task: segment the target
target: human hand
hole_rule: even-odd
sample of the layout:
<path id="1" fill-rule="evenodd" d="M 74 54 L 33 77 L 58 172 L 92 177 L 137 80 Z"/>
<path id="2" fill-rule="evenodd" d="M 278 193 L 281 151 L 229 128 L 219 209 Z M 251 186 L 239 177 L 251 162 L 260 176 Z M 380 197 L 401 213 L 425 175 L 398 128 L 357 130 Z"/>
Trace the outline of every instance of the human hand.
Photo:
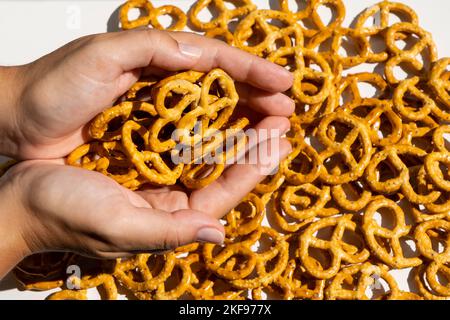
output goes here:
<path id="1" fill-rule="evenodd" d="M 257 147 L 269 149 L 273 139 L 280 147 L 268 154 L 266 159 L 255 164 L 241 164 L 230 166 L 220 178 L 205 188 L 188 193 L 176 186 L 160 188 L 150 188 L 138 192 L 134 192 L 122 187 L 113 180 L 99 173 L 64 165 L 64 160 L 45 160 L 25 161 L 11 168 L 0 180 L 0 195 L 3 200 L 0 204 L 0 234 L 4 235 L 0 248 L 3 254 L 0 266 L 0 279 L 15 265 L 26 256 L 36 252 L 62 250 L 76 252 L 85 255 L 103 258 L 123 257 L 141 252 L 163 251 L 196 241 L 220 243 L 224 240 L 224 231 L 219 219 L 239 203 L 242 198 L 253 189 L 254 185 L 264 178 L 265 171 L 276 167 L 281 159 L 285 158 L 291 150 L 288 141 L 279 137 L 274 137 L 269 140 L 261 141 Z"/>
<path id="2" fill-rule="evenodd" d="M 293 76 L 283 68 L 257 57 L 227 45 L 222 42 L 189 33 L 163 31 L 143 29 L 83 37 L 28 65 L 9 69 L 8 76 L 3 73 L 5 79 L 14 84 L 5 84 L 9 89 L 8 108 L 0 106 L 0 130 L 6 138 L 0 144 L 0 153 L 20 159 L 50 159 L 64 157 L 76 147 L 88 140 L 86 125 L 97 114 L 112 105 L 140 76 L 169 71 L 187 70 L 208 71 L 216 67 L 220 67 L 230 74 L 236 81 L 241 104 L 247 106 L 246 113 L 254 113 L 249 117 L 260 120 L 270 115 L 266 121 L 267 129 L 283 129 L 278 126 L 286 122 L 279 118 L 289 116 L 294 110 L 294 102 L 282 93 L 292 86 Z"/>

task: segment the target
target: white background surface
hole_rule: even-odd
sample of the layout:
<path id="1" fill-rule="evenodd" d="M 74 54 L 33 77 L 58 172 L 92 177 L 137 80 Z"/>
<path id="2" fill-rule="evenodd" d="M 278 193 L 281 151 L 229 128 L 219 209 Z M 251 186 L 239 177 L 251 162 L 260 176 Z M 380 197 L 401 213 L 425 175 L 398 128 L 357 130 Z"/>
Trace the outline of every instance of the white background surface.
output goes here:
<path id="1" fill-rule="evenodd" d="M 0 60 L 0 65 L 12 65 L 28 63 L 48 53 L 70 41 L 84 35 L 118 30 L 117 10 L 124 1 L 92 1 L 88 0 L 76 1 L 55 0 L 51 1 L 26 1 L 20 0 L 10 1 L 0 0 L 0 39 L 1 43 Z M 439 56 L 450 56 L 449 18 L 450 0 L 402 0 L 402 2 L 410 6 L 418 13 L 421 26 L 432 33 L 438 48 Z M 44 299 L 50 292 L 21 292 L 16 289 L 14 280 L 9 276 L 0 283 L 0 299 Z M 376 3 L 376 0 L 344 0 L 347 12 L 344 26 L 348 26 L 357 14 L 366 8 Z M 195 2 L 192 0 L 153 0 L 154 7 L 166 4 L 174 4 L 186 11 Z M 394 273 L 402 289 L 408 289 L 408 271 L 395 271 Z M 252 0 L 261 8 L 267 8 L 269 4 L 277 6 L 278 0 Z"/>

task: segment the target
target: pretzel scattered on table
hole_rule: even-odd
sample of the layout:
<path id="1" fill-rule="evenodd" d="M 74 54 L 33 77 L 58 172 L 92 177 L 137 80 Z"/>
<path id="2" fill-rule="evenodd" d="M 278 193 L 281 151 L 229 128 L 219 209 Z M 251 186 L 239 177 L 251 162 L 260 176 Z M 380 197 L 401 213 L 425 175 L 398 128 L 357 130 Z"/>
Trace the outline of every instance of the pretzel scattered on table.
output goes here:
<path id="1" fill-rule="evenodd" d="M 88 264 L 77 256 L 54 253 L 34 256 L 21 263 L 14 272 L 24 288 L 31 290 L 63 289 L 50 295 L 48 299 L 88 299 L 88 288 L 102 288 L 106 299 L 115 299 L 120 288 L 136 299 L 262 299 L 275 297 L 282 299 L 390 299 L 398 300 L 445 299 L 450 298 L 450 177 L 449 135 L 450 131 L 450 58 L 439 59 L 431 34 L 420 27 L 418 15 L 408 5 L 384 0 L 361 13 L 350 27 L 344 26 L 345 8 L 343 0 L 308 0 L 293 11 L 287 0 L 278 0 L 279 10 L 260 9 L 250 0 L 197 0 L 187 15 L 174 5 L 164 5 L 157 8 L 148 0 L 130 0 L 120 8 L 120 21 L 123 29 L 146 27 L 166 29 L 157 18 L 168 14 L 174 23 L 167 30 L 183 30 L 188 21 L 196 30 L 284 67 L 294 74 L 294 85 L 286 93 L 295 101 L 296 107 L 287 136 L 293 147 L 291 154 L 281 163 L 278 171 L 261 182 L 224 218 L 226 237 L 224 246 L 194 243 L 161 255 L 143 254 L 107 262 L 108 268 L 97 262 L 88 273 Z M 67 158 L 68 164 L 100 172 L 132 190 L 138 190 L 146 184 L 163 185 L 182 183 L 189 189 L 205 187 L 220 176 L 231 159 L 244 149 L 247 140 L 238 134 L 250 124 L 246 118 L 232 120 L 238 99 L 233 80 L 222 70 L 216 69 L 206 74 L 194 71 L 179 72 L 164 79 L 144 77 L 134 84 L 115 105 L 98 115 L 92 122 L 89 129 L 92 140 L 74 150 Z M 403 291 L 389 271 L 412 267 L 417 293 Z M 395 223 L 393 227 L 384 226 L 376 217 L 389 211 Z M 319 14 L 322 6 L 332 8 L 333 18 L 327 25 Z M 66 267 L 71 264 L 80 265 L 82 273 L 79 278 L 66 274 Z M 413 241 L 417 250 L 414 256 L 407 255 L 403 245 L 406 240 Z M 230 138 L 236 140 L 231 150 L 222 151 L 219 146 Z M 202 13 L 209 8 L 218 12 L 210 20 L 203 20 Z M 374 87 L 375 95 L 363 94 L 362 85 Z M 367 64 L 375 67 L 373 72 L 361 72 L 359 67 Z M 141 12 L 137 19 L 129 20 L 132 10 Z M 404 79 L 397 76 L 398 67 L 408 74 Z M 169 160 L 176 156 L 184 160 L 176 165 Z M 207 154 L 213 154 L 217 162 L 209 164 Z M 7 172 L 8 166 L 0 168 L 0 174 Z M 187 149 L 177 150 L 178 142 Z M 402 41 L 410 45 L 399 46 Z"/>

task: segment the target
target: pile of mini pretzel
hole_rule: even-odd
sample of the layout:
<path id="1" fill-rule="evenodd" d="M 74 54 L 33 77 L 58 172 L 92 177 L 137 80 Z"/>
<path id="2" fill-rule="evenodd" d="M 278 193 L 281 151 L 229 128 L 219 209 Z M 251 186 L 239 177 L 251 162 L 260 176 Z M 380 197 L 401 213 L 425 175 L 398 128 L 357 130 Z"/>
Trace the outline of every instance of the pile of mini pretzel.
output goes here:
<path id="1" fill-rule="evenodd" d="M 174 6 L 155 7 L 148 1 L 128 1 L 122 8 L 120 16 L 123 29 L 128 29 L 150 25 L 155 28 L 164 29 L 158 18 L 168 13 L 173 19 L 170 30 L 183 30 L 188 20 L 194 29 L 288 68 L 294 74 L 295 84 L 287 94 L 296 101 L 296 112 L 291 118 L 292 130 L 287 134 L 294 149 L 276 173 L 265 180 L 224 218 L 226 237 L 225 245 L 190 244 L 163 255 L 141 254 L 129 259 L 98 263 L 72 254 L 52 253 L 29 257 L 14 272 L 27 289 L 46 290 L 61 287 L 50 299 L 87 299 L 87 289 L 98 288 L 103 298 L 115 299 L 119 292 L 135 299 L 447 299 L 450 295 L 450 146 L 446 135 L 450 134 L 450 58 L 439 59 L 431 34 L 420 27 L 417 14 L 405 4 L 383 1 L 366 10 L 348 27 L 344 27 L 345 8 L 342 0 L 309 0 L 296 12 L 283 0 L 279 0 L 279 10 L 260 10 L 250 1 L 199 0 L 195 3 L 187 15 Z M 172 147 L 161 148 L 158 131 L 152 132 L 142 111 L 153 117 L 158 114 L 159 128 L 165 125 L 164 106 L 158 106 L 158 97 L 165 94 L 164 85 L 142 81 L 130 90 L 125 101 L 100 115 L 92 123 L 91 134 L 95 141 L 75 151 L 68 161 L 119 179 L 132 177 L 140 183 L 120 183 L 137 190 L 145 179 L 161 184 L 174 182 L 182 170 L 167 167 L 157 173 L 160 180 L 153 180 L 146 167 L 149 161 L 159 170 L 160 159 L 156 157 Z M 402 290 L 390 271 L 411 268 L 412 292 Z M 206 87 L 206 96 L 202 95 L 206 115 L 217 111 L 207 109 L 223 98 Z M 155 108 L 135 93 L 143 87 L 150 87 Z M 327 24 L 322 21 L 319 10 L 324 5 L 334 10 L 333 19 Z M 132 159 L 133 166 L 120 173 L 109 172 L 107 168 L 121 165 L 125 159 Z M 81 265 L 82 277 L 67 277 L 66 268 L 70 265 Z M 199 18 L 200 12 L 212 5 L 216 13 L 208 22 Z M 107 127 L 108 120 L 122 116 L 118 131 Z M 193 183 L 196 175 L 190 175 L 191 179 L 181 179 L 186 186 L 200 187 L 206 185 Z M 130 21 L 129 13 L 133 8 L 141 9 L 141 17 Z M 225 108 L 234 108 L 238 98 L 227 90 L 230 101 Z M 139 147 L 131 135 L 136 132 L 148 145 Z M 353 71 L 360 65 L 374 68 L 374 72 Z M 146 160 L 146 152 L 155 153 L 156 160 Z M 373 87 L 374 94 L 363 93 L 365 86 Z M 194 90 L 175 92 L 190 97 Z M 199 91 L 204 90 L 206 81 L 202 79 Z M 401 22 L 393 22 L 393 16 L 401 17 Z M 225 2 L 235 3 L 235 8 L 230 8 Z M 184 121 L 169 119 L 178 125 Z"/>

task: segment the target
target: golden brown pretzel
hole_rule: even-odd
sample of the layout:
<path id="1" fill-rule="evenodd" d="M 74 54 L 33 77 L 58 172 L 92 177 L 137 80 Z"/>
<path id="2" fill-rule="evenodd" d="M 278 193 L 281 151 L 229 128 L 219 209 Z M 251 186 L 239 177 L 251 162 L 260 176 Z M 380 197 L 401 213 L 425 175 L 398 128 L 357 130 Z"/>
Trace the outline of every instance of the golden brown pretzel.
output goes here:
<path id="1" fill-rule="evenodd" d="M 280 169 L 285 176 L 287 182 L 293 185 L 299 185 L 313 182 L 319 175 L 322 165 L 319 160 L 319 156 L 315 149 L 308 144 L 300 137 L 297 139 L 294 138 L 292 142 L 293 150 L 289 156 L 280 164 Z"/>
<path id="2" fill-rule="evenodd" d="M 152 9 L 150 14 L 151 18 L 151 23 L 154 28 L 161 30 L 178 31 L 183 31 L 187 24 L 187 17 L 185 13 L 179 8 L 175 6 L 169 5 L 165 5 L 160 7 Z M 169 15 L 174 19 L 174 23 L 170 26 L 166 28 L 159 23 L 158 16 Z"/>
<path id="3" fill-rule="evenodd" d="M 395 202 L 389 199 L 380 197 L 370 203 L 365 211 L 364 215 L 362 228 L 365 236 L 366 241 L 371 250 L 374 255 L 386 264 L 393 268 L 399 269 L 416 266 L 421 264 L 422 260 L 416 257 L 410 258 L 405 257 L 400 241 L 403 238 L 409 235 L 411 227 L 406 225 L 404 212 Z M 383 208 L 389 209 L 395 218 L 395 225 L 392 229 L 383 227 L 378 224 L 374 218 L 376 212 Z M 387 246 L 379 243 L 386 238 L 389 245 Z"/>
<path id="4" fill-rule="evenodd" d="M 274 284 L 283 291 L 283 299 L 287 300 L 298 299 L 323 300 L 324 294 L 325 280 L 320 280 L 312 278 L 307 274 L 298 259 L 289 260 L 286 268 L 282 274 L 276 279 Z"/>
<path id="5" fill-rule="evenodd" d="M 240 16 L 244 16 L 256 9 L 256 5 L 253 4 L 251 0 L 231 0 L 237 7 L 233 9 L 229 9 L 226 5 L 224 0 L 198 0 L 189 12 L 189 17 L 190 21 L 194 27 L 200 30 L 206 31 L 217 30 L 225 31 L 229 32 L 228 27 L 229 22 L 235 18 Z M 201 21 L 198 16 L 201 11 L 206 8 L 213 4 L 216 10 L 218 10 L 218 16 L 210 21 L 206 22 Z"/>
<path id="6" fill-rule="evenodd" d="M 394 73 L 394 68 L 402 63 L 406 63 L 417 71 L 421 71 L 423 75 L 423 78 L 427 79 L 427 72 L 424 68 L 424 63 L 417 59 L 417 56 L 421 54 L 424 50 L 428 51 L 430 62 L 432 63 L 437 60 L 437 50 L 432 38 L 431 34 L 414 24 L 406 22 L 401 22 L 395 24 L 387 29 L 386 36 L 386 43 L 388 50 L 394 55 L 386 62 L 385 69 L 385 76 L 389 83 L 393 84 L 397 84 L 399 81 Z M 417 36 L 419 39 L 412 47 L 406 50 L 403 50 L 396 45 L 396 41 L 404 35 L 408 35 L 409 34 Z"/>
<path id="7" fill-rule="evenodd" d="M 364 122 L 356 117 L 349 114 L 344 111 L 337 111 L 324 117 L 319 124 L 317 132 L 317 136 L 321 143 L 325 146 L 325 150 L 319 153 L 319 158 L 322 164 L 328 159 L 336 155 L 341 155 L 344 164 L 348 167 L 348 171 L 342 172 L 335 172 L 335 174 L 323 165 L 320 175 L 320 179 L 325 183 L 335 185 L 346 183 L 358 179 L 363 173 L 369 162 L 372 155 L 372 144 L 370 139 L 369 130 Z M 339 123 L 351 128 L 342 141 L 336 141 L 334 137 L 329 137 L 329 131 L 330 127 L 333 122 Z M 352 146 L 356 141 L 360 141 L 362 150 L 360 159 L 356 159 L 351 151 Z"/>
<path id="8" fill-rule="evenodd" d="M 367 289 L 371 287 L 375 287 L 376 283 L 379 279 L 383 279 L 389 286 L 389 291 L 378 299 L 400 300 L 401 292 L 393 276 L 388 273 L 388 267 L 384 265 L 374 265 L 367 262 L 365 263 L 351 266 L 343 268 L 333 279 L 329 286 L 325 290 L 327 299 L 334 300 L 367 300 L 369 299 L 366 294 Z"/>
<path id="9" fill-rule="evenodd" d="M 391 194 L 400 190 L 407 199 L 412 202 L 425 204 L 434 202 L 439 198 L 440 193 L 436 191 L 432 191 L 427 194 L 418 194 L 414 189 L 410 182 L 411 175 L 410 177 L 409 169 L 400 157 L 409 155 L 416 158 L 422 159 L 428 154 L 423 150 L 410 145 L 396 144 L 398 145 L 388 146 L 373 156 L 366 170 L 366 178 L 367 182 L 373 190 L 385 194 Z M 396 171 L 397 175 L 394 177 L 380 182 L 380 173 L 378 167 L 381 163 L 386 161 Z"/>
<path id="10" fill-rule="evenodd" d="M 391 24 L 389 19 L 391 15 L 396 15 L 402 18 L 403 21 L 418 25 L 419 21 L 417 14 L 408 6 L 399 2 L 383 1 L 367 9 L 359 15 L 354 27 L 354 29 L 362 35 L 370 37 L 382 36 L 382 34 Z M 378 52 L 370 51 L 366 61 L 373 63 L 384 62 L 390 57 L 387 51 Z M 371 19 L 375 20 L 374 21 L 373 25 L 367 26 L 367 22 Z M 403 38 L 403 35 L 398 35 L 402 38 Z"/>
<path id="11" fill-rule="evenodd" d="M 373 98 L 367 98 L 357 102 L 353 102 L 347 105 L 343 109 L 354 115 L 359 117 L 365 121 L 369 127 L 371 139 L 374 145 L 383 147 L 384 146 L 396 144 L 402 137 L 403 126 L 401 118 L 393 111 L 391 100 L 381 100 Z M 385 132 L 381 132 L 381 128 L 385 126 L 385 122 L 389 123 L 390 130 L 388 134 Z M 379 132 L 383 133 L 383 135 L 380 139 Z M 357 115 L 362 112 L 362 115 Z M 386 122 L 382 119 L 388 120 Z"/>
<path id="12" fill-rule="evenodd" d="M 436 186 L 442 190 L 449 192 L 450 190 L 450 181 L 449 177 L 450 163 L 450 152 L 446 151 L 442 152 L 433 152 L 429 154 L 425 157 L 425 161 L 424 165 L 427 173 L 430 179 Z M 440 164 L 444 164 L 446 170 L 445 177 L 440 167 Z"/>
<path id="13" fill-rule="evenodd" d="M 284 44 L 285 47 L 303 46 L 303 34 L 300 26 L 291 15 L 283 12 L 272 10 L 257 10 L 252 12 L 241 21 L 237 27 L 234 34 L 235 38 L 235 43 L 237 47 L 259 56 L 265 56 L 275 51 L 275 42 L 280 39 L 284 39 L 287 37 L 288 42 Z M 253 28 L 257 26 L 261 35 L 260 40 L 256 44 L 248 43 L 247 42 L 253 34 L 254 32 Z M 279 28 L 268 22 L 268 20 L 274 20 L 282 22 L 283 27 Z"/>
<path id="14" fill-rule="evenodd" d="M 421 254 L 426 258 L 430 260 L 441 264 L 445 264 L 450 262 L 450 222 L 445 220 L 429 220 L 431 221 L 426 221 L 418 225 L 415 231 L 415 237 L 417 241 L 417 246 Z M 445 243 L 444 251 L 440 252 L 436 251 L 433 245 L 430 235 L 433 231 L 437 231 L 442 239 Z"/>
<path id="15" fill-rule="evenodd" d="M 265 214 L 265 204 L 257 195 L 250 193 L 242 200 L 240 205 L 235 208 L 224 217 L 227 223 L 225 226 L 225 229 L 227 237 L 233 238 L 251 233 L 259 227 L 260 227 Z"/>
<path id="16" fill-rule="evenodd" d="M 316 278 L 321 279 L 329 279 L 333 277 L 338 273 L 342 263 L 361 263 L 367 260 L 370 254 L 366 248 L 359 250 L 356 246 L 346 243 L 343 237 L 346 230 L 356 233 L 357 225 L 352 219 L 352 215 L 345 215 L 340 217 L 334 217 L 324 218 L 311 224 L 305 230 L 299 237 L 299 245 L 298 254 L 307 272 Z M 331 257 L 328 268 L 324 269 L 323 266 L 317 267 L 318 260 L 310 255 L 309 248 L 315 248 L 327 251 Z M 329 240 L 325 240 L 315 237 L 316 232 L 327 227 L 334 228 Z"/>
<path id="17" fill-rule="evenodd" d="M 443 103 L 450 109 L 450 81 L 448 77 L 447 67 L 450 65 L 450 58 L 444 58 L 435 62 L 432 68 L 430 75 L 429 84 L 433 90 L 438 99 Z"/>
<path id="18" fill-rule="evenodd" d="M 168 253 L 168 254 L 157 256 L 149 254 L 139 254 L 130 259 L 117 261 L 114 272 L 114 276 L 120 283 L 124 287 L 134 291 L 145 291 L 154 290 L 169 277 L 175 265 L 176 258 L 174 253 Z"/>
<path id="19" fill-rule="evenodd" d="M 123 4 L 120 10 L 120 17 L 121 25 L 122 29 L 127 30 L 149 25 L 151 20 L 151 13 L 154 8 L 150 1 L 146 0 L 129 0 L 124 4 Z M 128 16 L 130 10 L 136 8 L 144 12 L 138 19 L 130 21 Z"/>

